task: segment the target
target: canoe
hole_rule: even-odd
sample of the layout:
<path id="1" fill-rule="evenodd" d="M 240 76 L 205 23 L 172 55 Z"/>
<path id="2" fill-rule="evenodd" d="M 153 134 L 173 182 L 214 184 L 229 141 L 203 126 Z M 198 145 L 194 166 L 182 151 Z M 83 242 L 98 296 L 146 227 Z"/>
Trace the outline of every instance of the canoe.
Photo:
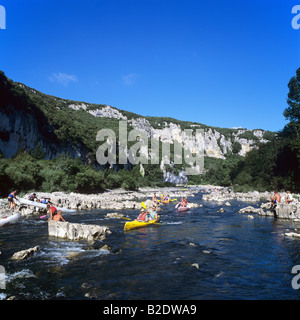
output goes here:
<path id="1" fill-rule="evenodd" d="M 35 201 L 27 200 L 29 199 L 18 198 L 19 202 L 22 204 L 28 205 L 41 208 L 47 209 L 47 204 L 41 203 Z M 67 208 L 58 207 L 54 205 L 53 205 L 56 209 L 61 211 L 65 213 L 69 213 L 76 212 L 76 210 L 66 209 Z"/>
<path id="2" fill-rule="evenodd" d="M 157 221 L 155 220 L 151 220 L 147 222 L 139 221 L 135 220 L 126 222 L 124 226 L 124 231 L 132 230 L 135 229 L 139 228 L 144 227 L 155 224 L 156 223 L 159 221 L 159 215 Z"/>
<path id="3" fill-rule="evenodd" d="M 177 210 L 180 212 L 187 211 L 189 210 L 189 207 L 179 207 Z"/>
<path id="4" fill-rule="evenodd" d="M 0 219 L 0 227 L 4 226 L 5 225 L 10 223 L 14 223 L 16 221 L 20 218 L 20 213 L 16 213 L 12 215 L 4 218 Z"/>
<path id="5" fill-rule="evenodd" d="M 165 200 L 167 201 L 160 200 L 161 203 L 165 204 L 169 204 L 170 202 L 170 200 Z"/>

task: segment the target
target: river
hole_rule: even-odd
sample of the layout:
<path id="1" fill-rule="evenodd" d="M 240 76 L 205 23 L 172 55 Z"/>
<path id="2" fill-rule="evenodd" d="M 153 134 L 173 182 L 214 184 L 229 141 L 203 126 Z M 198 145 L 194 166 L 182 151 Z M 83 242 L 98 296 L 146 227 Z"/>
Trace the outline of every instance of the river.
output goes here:
<path id="1" fill-rule="evenodd" d="M 103 242 L 99 241 L 89 246 L 85 241 L 75 242 L 48 237 L 47 230 L 47 222 L 36 217 L 21 219 L 15 224 L 0 228 L 0 265 L 4 267 L 6 272 L 6 288 L 0 291 L 0 300 L 13 296 L 22 300 L 48 300 L 57 299 L 68 300 L 87 299 L 116 300 L 165 300 L 266 299 L 299 299 L 300 292 L 292 288 L 291 283 L 294 276 L 290 273 L 294 265 L 300 264 L 300 240 L 287 237 L 283 234 L 300 228 L 300 223 L 286 220 L 276 220 L 271 217 L 262 217 L 254 214 L 254 219 L 249 219 L 247 214 L 238 214 L 237 210 L 250 204 L 231 200 L 231 206 L 220 206 L 215 202 L 206 202 L 202 200 L 202 193 L 198 192 L 190 201 L 204 205 L 185 212 L 176 212 L 174 202 L 164 206 L 164 210 L 160 212 L 162 225 L 138 229 L 126 232 L 123 231 L 125 220 L 104 218 L 110 210 L 81 211 L 64 216 L 68 222 L 104 225 L 108 226 L 112 232 Z M 15 252 L 36 246 L 40 246 L 40 251 L 26 261 L 14 261 L 10 259 Z M 132 219 L 139 213 L 133 210 L 123 210 L 123 214 Z M 101 249 L 105 243 L 110 249 Z M 218 212 L 221 207 L 226 211 L 222 213 Z"/>

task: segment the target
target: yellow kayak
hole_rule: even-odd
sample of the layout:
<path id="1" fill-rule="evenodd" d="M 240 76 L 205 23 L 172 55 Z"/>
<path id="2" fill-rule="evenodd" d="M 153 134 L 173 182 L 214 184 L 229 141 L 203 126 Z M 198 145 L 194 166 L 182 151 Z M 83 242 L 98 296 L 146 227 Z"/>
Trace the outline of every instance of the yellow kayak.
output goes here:
<path id="1" fill-rule="evenodd" d="M 156 223 L 159 221 L 159 215 L 157 220 L 151 220 L 147 222 L 135 220 L 126 222 L 124 226 L 124 231 L 126 231 L 138 228 L 144 227 L 155 224 Z"/>

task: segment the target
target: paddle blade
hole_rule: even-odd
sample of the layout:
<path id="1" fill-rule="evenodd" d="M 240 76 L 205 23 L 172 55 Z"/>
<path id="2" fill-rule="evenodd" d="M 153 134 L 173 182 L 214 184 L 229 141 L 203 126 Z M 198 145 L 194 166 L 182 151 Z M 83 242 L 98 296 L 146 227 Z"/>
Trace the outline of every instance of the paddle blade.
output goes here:
<path id="1" fill-rule="evenodd" d="M 145 204 L 143 203 L 145 202 L 141 202 L 142 207 L 145 209 L 147 209 Z"/>
<path id="2" fill-rule="evenodd" d="M 42 215 L 44 216 L 40 216 L 40 219 L 42 219 L 48 216 L 46 215 Z"/>

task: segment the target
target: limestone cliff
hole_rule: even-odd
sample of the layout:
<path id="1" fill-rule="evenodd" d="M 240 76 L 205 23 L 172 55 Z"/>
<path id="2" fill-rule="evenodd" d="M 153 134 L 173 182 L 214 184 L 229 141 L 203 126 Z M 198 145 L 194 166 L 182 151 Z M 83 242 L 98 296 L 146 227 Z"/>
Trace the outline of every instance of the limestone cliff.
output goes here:
<path id="1" fill-rule="evenodd" d="M 60 154 L 67 153 L 73 157 L 79 157 L 86 161 L 95 162 L 95 153 L 99 144 L 96 140 L 97 132 L 102 129 L 109 129 L 118 130 L 118 124 L 120 120 L 127 120 L 129 130 L 133 128 L 146 134 L 148 138 L 154 138 L 162 142 L 185 144 L 185 147 L 195 151 L 199 147 L 195 138 L 186 136 L 185 129 L 202 129 L 204 133 L 204 156 L 224 159 L 231 153 L 243 156 L 261 143 L 267 142 L 274 134 L 263 130 L 231 129 L 211 127 L 199 123 L 176 120 L 171 118 L 153 117 L 146 117 L 125 111 L 106 105 L 99 105 L 62 99 L 44 94 L 23 84 L 14 82 L 6 78 L 4 73 L 0 72 L 0 151 L 7 158 L 14 156 L 18 150 L 32 150 L 39 146 L 43 151 L 48 159 L 56 157 Z M 162 159 L 160 165 L 165 175 L 165 180 L 173 182 L 184 182 L 186 178 L 185 172 L 180 171 L 175 174 L 168 173 L 165 169 L 164 159 Z"/>

